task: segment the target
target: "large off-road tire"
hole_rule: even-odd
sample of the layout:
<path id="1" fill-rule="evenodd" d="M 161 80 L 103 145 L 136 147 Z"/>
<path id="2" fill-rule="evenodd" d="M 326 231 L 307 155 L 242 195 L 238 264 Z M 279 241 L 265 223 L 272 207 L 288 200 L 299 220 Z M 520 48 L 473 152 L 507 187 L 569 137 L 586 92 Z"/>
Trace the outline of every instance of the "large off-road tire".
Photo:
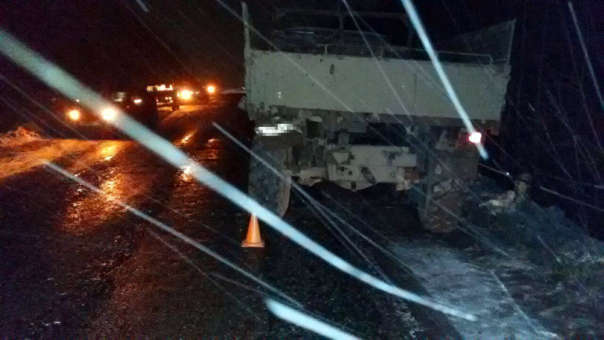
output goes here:
<path id="1" fill-rule="evenodd" d="M 291 189 L 291 179 L 285 170 L 285 166 L 289 151 L 288 147 L 268 146 L 257 139 L 255 139 L 252 146 L 253 155 L 250 156 L 250 166 L 248 180 L 248 194 L 265 207 L 280 216 L 284 215 L 289 205 Z M 254 155 L 258 156 L 278 171 L 282 176 L 276 174 L 262 162 L 256 159 Z"/>
<path id="2" fill-rule="evenodd" d="M 447 233 L 455 230 L 462 219 L 462 207 L 468 186 L 477 175 L 478 157 L 476 150 L 464 151 L 437 151 L 429 158 L 426 178 L 423 186 L 423 203 L 418 206 L 420 219 L 425 229 L 437 233 Z"/>

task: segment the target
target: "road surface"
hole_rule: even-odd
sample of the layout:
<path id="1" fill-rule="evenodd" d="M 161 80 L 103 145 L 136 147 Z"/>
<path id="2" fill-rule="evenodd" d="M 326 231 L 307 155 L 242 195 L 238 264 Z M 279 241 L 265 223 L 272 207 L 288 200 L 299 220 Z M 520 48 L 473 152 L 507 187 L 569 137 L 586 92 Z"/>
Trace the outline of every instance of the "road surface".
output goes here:
<path id="1" fill-rule="evenodd" d="M 306 310 L 356 335 L 373 338 L 455 334 L 444 319 L 381 293 L 335 270 L 264 226 L 262 231 L 267 245 L 265 249 L 241 249 L 240 243 L 245 233 L 249 215 L 188 176 L 186 169 L 175 169 L 132 140 L 92 140 L 42 139 L 0 146 L 0 256 L 3 262 L 0 273 L 0 337 L 18 338 L 145 337 L 162 338 L 212 336 L 244 338 L 287 337 L 315 337 L 310 333 L 278 320 L 269 314 L 264 304 L 265 297 L 274 295 L 210 257 L 131 214 L 116 202 L 124 202 L 163 222 L 215 251 L 300 302 Z M 163 114 L 159 132 L 201 164 L 243 190 L 246 186 L 249 156 L 210 126 L 216 121 L 247 144 L 251 135 L 251 126 L 234 101 L 224 100 L 207 106 L 185 107 L 179 111 Z M 345 235 L 354 239 L 359 248 L 355 249 L 345 242 L 341 233 L 317 217 L 301 199 L 295 197 L 286 219 L 329 248 L 377 276 L 393 269 L 389 276 L 413 289 L 421 290 L 401 267 L 379 256 L 347 231 Z M 392 225 L 387 216 L 417 228 L 417 221 L 409 209 L 399 209 L 391 204 L 364 202 L 359 209 L 370 224 Z M 320 186 L 311 193 L 339 214 L 348 216 L 345 199 L 333 199 L 334 195 L 347 196 L 333 188 Z M 43 166 L 45 161 L 51 161 L 100 189 L 102 194 L 95 193 Z M 401 231 L 386 229 L 371 238 L 406 237 Z"/>

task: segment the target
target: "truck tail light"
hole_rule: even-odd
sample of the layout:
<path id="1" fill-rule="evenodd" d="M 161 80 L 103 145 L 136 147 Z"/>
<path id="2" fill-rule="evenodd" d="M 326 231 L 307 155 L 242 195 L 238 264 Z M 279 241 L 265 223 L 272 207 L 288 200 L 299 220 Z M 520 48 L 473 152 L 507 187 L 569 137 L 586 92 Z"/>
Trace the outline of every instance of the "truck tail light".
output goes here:
<path id="1" fill-rule="evenodd" d="M 480 144 L 482 141 L 482 133 L 477 131 L 474 131 L 468 135 L 468 142 L 472 143 L 473 144 Z"/>

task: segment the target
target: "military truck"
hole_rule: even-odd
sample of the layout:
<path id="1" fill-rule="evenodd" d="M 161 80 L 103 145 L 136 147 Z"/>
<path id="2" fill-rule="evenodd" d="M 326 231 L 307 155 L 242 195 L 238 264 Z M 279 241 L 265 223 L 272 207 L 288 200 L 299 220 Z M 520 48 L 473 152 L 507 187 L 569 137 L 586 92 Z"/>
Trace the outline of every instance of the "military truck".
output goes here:
<path id="1" fill-rule="evenodd" d="M 258 29 L 252 22 L 245 3 L 243 2 L 246 109 L 250 119 L 255 122 L 255 134 L 252 145 L 253 152 L 283 174 L 278 176 L 265 164 L 253 157 L 250 166 L 248 190 L 250 195 L 275 212 L 283 216 L 288 206 L 293 182 L 309 186 L 321 181 L 329 181 L 349 190 L 361 190 L 383 182 L 396 191 L 414 190 L 420 216 L 426 228 L 437 231 L 448 231 L 455 227 L 455 216 L 459 211 L 461 187 L 476 176 L 479 158 L 475 143 L 483 143 L 486 134 L 497 134 L 510 73 L 510 52 L 515 22 L 507 22 L 436 44 L 441 62 L 478 133 L 469 135 L 442 85 L 427 54 L 418 45 L 413 29 L 403 13 L 391 13 L 287 9 L 278 10 L 271 18 L 270 31 Z M 404 45 L 394 45 L 388 36 L 371 28 L 372 20 L 383 27 L 385 21 L 394 21 L 408 31 Z"/>

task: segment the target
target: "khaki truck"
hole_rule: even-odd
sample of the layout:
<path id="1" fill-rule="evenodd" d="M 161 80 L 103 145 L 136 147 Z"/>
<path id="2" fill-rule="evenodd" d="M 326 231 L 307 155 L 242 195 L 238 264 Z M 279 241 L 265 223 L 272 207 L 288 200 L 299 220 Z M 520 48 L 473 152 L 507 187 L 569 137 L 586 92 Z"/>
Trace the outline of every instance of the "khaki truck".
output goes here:
<path id="1" fill-rule="evenodd" d="M 437 231 L 448 231 L 455 227 L 456 220 L 449 215 L 459 213 L 461 186 L 476 176 L 479 158 L 475 143 L 482 143 L 486 134 L 497 134 L 510 74 L 510 52 L 515 22 L 508 22 L 437 44 L 439 58 L 458 95 L 478 133 L 469 134 L 444 89 L 427 54 L 416 46 L 413 31 L 403 13 L 349 12 L 291 9 L 280 10 L 272 17 L 271 32 L 263 32 L 254 26 L 243 2 L 246 111 L 256 127 L 251 150 L 283 175 L 279 176 L 253 156 L 250 167 L 248 189 L 250 196 L 282 216 L 288 207 L 292 182 L 310 186 L 320 181 L 329 181 L 349 190 L 361 190 L 380 183 L 390 184 L 394 191 L 413 190 L 418 198 L 419 215 L 426 228 Z M 363 31 L 357 25 L 373 20 L 397 22 L 409 32 L 406 46 L 393 45 L 387 36 L 370 29 Z"/>

